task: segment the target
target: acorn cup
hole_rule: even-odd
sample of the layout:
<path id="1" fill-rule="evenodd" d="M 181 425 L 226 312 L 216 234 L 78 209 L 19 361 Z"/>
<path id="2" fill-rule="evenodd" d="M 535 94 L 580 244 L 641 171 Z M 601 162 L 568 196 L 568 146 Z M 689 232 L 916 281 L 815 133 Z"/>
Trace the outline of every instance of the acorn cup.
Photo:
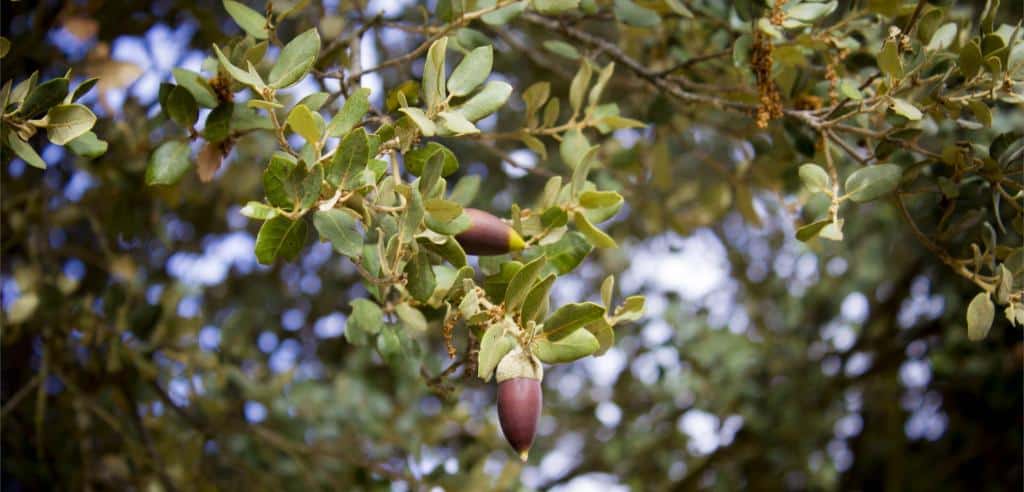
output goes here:
<path id="1" fill-rule="evenodd" d="M 534 439 L 542 407 L 542 399 L 541 381 L 543 377 L 543 369 L 536 357 L 516 347 L 503 358 L 497 367 L 496 378 L 498 385 L 497 407 L 502 431 L 510 445 L 519 453 L 520 458 L 523 462 L 527 461 L 530 448 Z"/>
<path id="2" fill-rule="evenodd" d="M 465 208 L 464 212 L 472 219 L 470 227 L 454 237 L 467 254 L 478 255 L 498 255 L 520 250 L 526 246 L 522 237 L 511 227 L 492 214 L 478 209 Z"/>

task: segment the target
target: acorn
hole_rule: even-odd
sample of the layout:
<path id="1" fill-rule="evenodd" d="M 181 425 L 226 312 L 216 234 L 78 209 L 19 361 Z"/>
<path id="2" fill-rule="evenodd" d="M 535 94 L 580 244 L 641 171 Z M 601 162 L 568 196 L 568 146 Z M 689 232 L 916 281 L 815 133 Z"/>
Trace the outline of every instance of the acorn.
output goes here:
<path id="1" fill-rule="evenodd" d="M 516 347 L 499 362 L 496 372 L 496 379 L 498 383 L 498 392 L 497 405 L 500 424 L 504 435 L 509 443 L 518 453 L 523 462 L 527 461 L 530 448 L 534 439 L 542 407 L 542 398 L 541 381 L 543 377 L 543 369 L 538 359 L 520 347 Z"/>
<path id="2" fill-rule="evenodd" d="M 470 227 L 454 237 L 467 254 L 478 255 L 498 255 L 520 250 L 526 246 L 522 237 L 511 227 L 492 214 L 478 209 L 465 208 L 464 212 L 470 217 L 471 223 Z"/>

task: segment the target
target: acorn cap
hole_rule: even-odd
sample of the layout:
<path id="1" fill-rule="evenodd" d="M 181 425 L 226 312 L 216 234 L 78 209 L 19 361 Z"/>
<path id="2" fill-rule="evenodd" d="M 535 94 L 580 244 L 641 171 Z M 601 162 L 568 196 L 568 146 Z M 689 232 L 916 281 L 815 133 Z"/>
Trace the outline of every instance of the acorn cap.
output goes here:
<path id="1" fill-rule="evenodd" d="M 522 378 L 533 379 L 539 381 L 543 381 L 543 367 L 539 360 L 531 353 L 524 351 L 521 346 L 516 346 L 502 358 L 497 367 L 496 372 L 496 380 L 499 384 L 507 380 L 518 378 Z"/>

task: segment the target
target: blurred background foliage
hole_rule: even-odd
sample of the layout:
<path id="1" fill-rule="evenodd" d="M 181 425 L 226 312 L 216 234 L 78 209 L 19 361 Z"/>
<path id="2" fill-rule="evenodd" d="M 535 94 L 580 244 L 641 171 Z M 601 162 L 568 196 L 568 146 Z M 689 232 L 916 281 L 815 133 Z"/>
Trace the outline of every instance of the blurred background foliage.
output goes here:
<path id="1" fill-rule="evenodd" d="M 608 230 L 621 247 L 601 250 L 554 288 L 557 304 L 596 298 L 603 277 L 618 274 L 618 296 L 646 294 L 647 316 L 618 330 L 618 343 L 606 355 L 551 369 L 544 380 L 546 406 L 530 463 L 520 464 L 499 435 L 492 387 L 449 366 L 443 339 L 436 332 L 416 339 L 420 352 L 406 364 L 389 367 L 374 350 L 353 347 L 342 337 L 350 301 L 368 296 L 357 272 L 324 243 L 308 244 L 297 261 L 261 267 L 252 255 L 257 226 L 238 213 L 242 204 L 263 197 L 261 175 L 274 138 L 268 134 L 243 135 L 210 184 L 190 173 L 175 187 L 145 186 L 147 157 L 174 129 L 157 102 L 158 88 L 178 65 L 198 71 L 212 44 L 242 34 L 218 1 L 2 1 L 0 18 L 11 49 L 2 60 L 3 81 L 59 77 L 72 67 L 74 81 L 100 76 L 98 88 L 81 100 L 100 117 L 93 131 L 110 144 L 104 156 L 89 160 L 33 137 L 48 169 L 39 171 L 4 150 L 2 172 L 3 490 L 474 490 L 691 490 L 1010 490 L 1022 487 L 1022 338 L 999 306 L 988 335 L 969 341 L 964 312 L 981 287 L 998 296 L 996 262 L 1011 270 L 1011 293 L 1021 300 L 1021 64 L 972 78 L 963 74 L 964 50 L 979 33 L 1001 32 L 1009 49 L 1002 61 L 1019 60 L 1021 4 L 873 1 L 817 4 L 824 16 L 790 27 L 783 20 L 769 42 L 752 23 L 788 13 L 779 6 L 713 0 L 584 2 L 568 13 L 545 16 L 529 11 L 503 25 L 474 23 L 452 36 L 485 37 L 495 44 L 495 75 L 516 89 L 500 113 L 481 122 L 482 138 L 448 140 L 465 173 L 483 178 L 475 206 L 506 216 L 511 204 L 532 202 L 550 173 L 566 173 L 554 141 L 543 159 L 516 140 L 487 137 L 523 127 L 522 90 L 543 79 L 564 101 L 581 56 L 618 65 L 606 95 L 647 128 L 619 130 L 602 143 L 598 184 L 621 191 L 627 204 Z M 362 67 L 371 67 L 420 47 L 424 26 L 444 26 L 435 1 L 274 1 L 273 12 L 292 12 L 276 31 L 285 40 L 314 25 L 327 43 L 358 31 Z M 841 240 L 795 238 L 797 228 L 829 213 L 830 197 L 804 187 L 797 167 L 812 161 L 845 177 L 874 157 L 903 167 L 901 190 L 878 200 L 837 206 Z M 420 75 L 422 59 L 361 77 L 376 110 L 386 111 L 385 94 Z M 351 65 L 353 50 L 338 49 L 288 95 L 342 91 L 330 70 Z M 913 111 L 882 97 L 905 64 L 921 68 L 899 95 Z M 936 30 L 948 22 L 956 27 L 931 51 L 928 37 L 892 35 L 891 26 Z M 841 113 L 858 106 L 846 129 L 817 132 L 813 123 Z"/>

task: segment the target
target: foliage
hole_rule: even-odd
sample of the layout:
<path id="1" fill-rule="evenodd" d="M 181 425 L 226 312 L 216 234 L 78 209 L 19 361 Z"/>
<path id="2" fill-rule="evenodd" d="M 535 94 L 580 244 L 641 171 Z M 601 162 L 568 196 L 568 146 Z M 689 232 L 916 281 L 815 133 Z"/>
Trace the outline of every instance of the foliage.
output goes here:
<path id="1" fill-rule="evenodd" d="M 945 488 L 966 484 L 975 470 L 989 471 L 992 487 L 1020 484 L 1020 325 L 1024 324 L 1024 92 L 1024 47 L 1020 7 L 932 2 L 482 0 L 405 6 L 379 15 L 363 3 L 294 1 L 260 5 L 224 0 L 139 13 L 140 27 L 119 26 L 121 1 L 52 19 L 19 4 L 5 16 L 1 55 L 9 69 L 0 95 L 4 172 L 4 483 L 15 487 L 238 488 L 240 479 L 275 489 L 316 489 L 343 484 L 374 489 L 383 482 L 473 490 L 544 486 L 601 471 L 634 488 Z M 492 410 L 494 369 L 518 347 L 549 365 L 540 454 L 583 450 L 563 474 L 539 475 L 502 453 Z M 142 71 L 110 56 L 107 43 L 162 22 L 195 24 L 200 65 L 165 67 L 154 100 L 109 101 Z M 731 267 L 728 303 L 712 295 L 689 298 L 655 280 L 700 281 L 660 264 L 637 283 L 637 265 L 672 258 L 658 247 L 712 234 Z M 899 402 L 941 394 L 948 423 L 944 439 L 911 459 L 910 410 Z M 232 237 L 246 244 L 246 258 L 212 282 L 188 280 L 188 271 Z M 36 50 L 42 31 L 25 29 L 30 20 L 98 43 L 84 60 Z M 706 451 L 686 428 L 698 409 L 718 417 L 716 447 Z M 843 272 L 801 280 L 778 263 L 796 252 L 824 273 L 839 258 Z M 932 385 L 899 382 L 906 365 L 922 361 L 926 354 Z M 921 478 L 935 456 L 981 463 Z M 92 175 L 93 188 L 77 200 L 61 195 L 78 171 Z M 928 317 L 912 304 L 930 288 L 946 306 Z M 847 299 L 864 299 L 863 315 L 849 314 Z M 1013 433 L 985 428 L 1005 416 Z M 590 395 L 570 388 L 585 373 Z M 615 372 L 614 386 L 598 381 L 601 370 Z M 449 456 L 455 467 L 422 464 Z M 964 394 L 985 402 L 974 414 Z M 855 416 L 863 430 L 840 431 Z M 671 333 L 655 344 L 647 333 Z"/>

